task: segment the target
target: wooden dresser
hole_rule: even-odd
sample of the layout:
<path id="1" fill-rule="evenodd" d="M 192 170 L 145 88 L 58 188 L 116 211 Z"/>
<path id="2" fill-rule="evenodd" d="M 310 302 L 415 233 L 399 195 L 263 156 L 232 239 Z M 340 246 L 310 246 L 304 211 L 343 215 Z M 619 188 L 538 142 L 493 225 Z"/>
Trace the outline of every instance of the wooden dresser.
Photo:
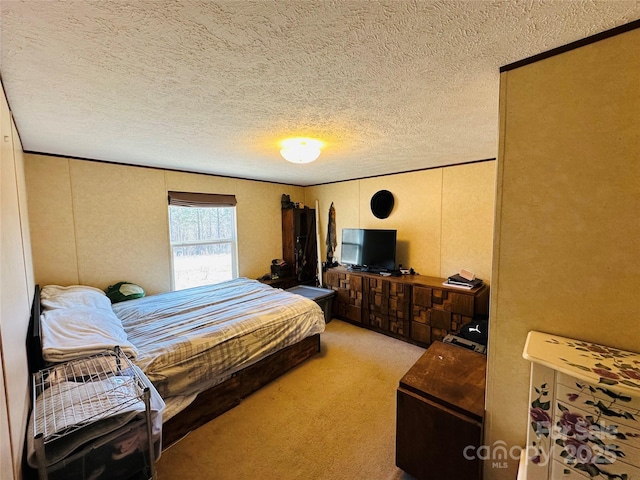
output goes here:
<path id="1" fill-rule="evenodd" d="M 528 335 L 523 355 L 531 363 L 526 460 L 519 473 L 519 478 L 530 480 L 589 479 L 624 480 L 640 479 L 640 354 L 573 339 L 532 331 Z"/>
<path id="2" fill-rule="evenodd" d="M 477 454 L 482 442 L 483 429 L 486 356 L 458 346 L 435 341 L 402 378 L 397 393 L 396 456 L 396 465 L 419 480 L 481 480 L 482 466 Z"/>
<path id="3" fill-rule="evenodd" d="M 325 286 L 336 291 L 336 296 L 333 303 L 333 314 L 337 317 L 359 325 L 418 345 L 427 346 L 433 341 L 441 340 L 449 333 L 458 333 L 461 326 L 475 319 L 488 317 L 489 301 L 489 288 L 485 285 L 469 290 L 443 286 L 445 279 L 418 275 L 404 275 L 399 277 L 383 276 L 371 273 L 350 271 L 343 267 L 328 269 L 325 276 Z"/>

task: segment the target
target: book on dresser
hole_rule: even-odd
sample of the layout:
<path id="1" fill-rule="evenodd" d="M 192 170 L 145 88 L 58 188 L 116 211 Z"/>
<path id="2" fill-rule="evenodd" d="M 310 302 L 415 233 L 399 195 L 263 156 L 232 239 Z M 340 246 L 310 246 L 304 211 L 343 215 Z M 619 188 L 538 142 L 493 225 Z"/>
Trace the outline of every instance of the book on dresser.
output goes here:
<path id="1" fill-rule="evenodd" d="M 448 277 L 446 281 L 442 283 L 444 285 L 454 287 L 458 287 L 467 289 L 471 289 L 483 285 L 483 280 L 478 278 L 474 278 L 470 280 L 464 277 L 459 274 L 455 274 Z"/>

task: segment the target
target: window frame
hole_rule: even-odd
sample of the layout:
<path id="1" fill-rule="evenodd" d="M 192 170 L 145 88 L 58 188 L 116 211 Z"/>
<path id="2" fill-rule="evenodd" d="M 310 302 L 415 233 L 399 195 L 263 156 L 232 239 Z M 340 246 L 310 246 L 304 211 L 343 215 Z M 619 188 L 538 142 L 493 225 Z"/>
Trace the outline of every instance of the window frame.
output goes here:
<path id="1" fill-rule="evenodd" d="M 237 219 L 237 210 L 235 204 L 223 205 L 197 206 L 193 206 L 174 204 L 172 206 L 170 199 L 167 211 L 167 219 L 169 242 L 169 250 L 171 269 L 171 289 L 176 291 L 176 275 L 174 257 L 174 248 L 203 245 L 225 245 L 229 243 L 231 252 L 231 279 L 238 279 L 238 248 Z M 231 213 L 231 234 L 231 238 L 209 240 L 205 241 L 195 241 L 173 242 L 171 238 L 171 207 L 178 208 L 221 208 L 230 209 Z"/>

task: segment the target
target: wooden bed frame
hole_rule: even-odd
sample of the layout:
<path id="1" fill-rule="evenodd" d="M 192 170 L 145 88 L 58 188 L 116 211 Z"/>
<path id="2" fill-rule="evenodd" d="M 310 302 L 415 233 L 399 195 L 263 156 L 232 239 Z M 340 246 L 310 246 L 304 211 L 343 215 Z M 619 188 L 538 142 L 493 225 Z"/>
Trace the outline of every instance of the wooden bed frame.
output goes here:
<path id="1" fill-rule="evenodd" d="M 254 364 L 241 370 L 225 381 L 200 393 L 190 405 L 163 424 L 163 448 L 167 448 L 192 431 L 237 405 L 246 397 L 320 351 L 320 334 L 315 334 L 268 356 Z M 27 352 L 30 372 L 35 373 L 46 365 L 42 355 L 42 348 L 40 324 L 40 287 L 36 284 L 27 341 Z"/>

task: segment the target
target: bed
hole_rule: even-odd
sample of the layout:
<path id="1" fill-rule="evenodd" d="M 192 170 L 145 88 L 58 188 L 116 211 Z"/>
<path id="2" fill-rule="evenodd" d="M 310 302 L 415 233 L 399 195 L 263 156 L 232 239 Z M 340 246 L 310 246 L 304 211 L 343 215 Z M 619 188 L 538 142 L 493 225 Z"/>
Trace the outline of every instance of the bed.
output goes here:
<path id="1" fill-rule="evenodd" d="M 45 365 L 113 347 L 109 342 L 117 344 L 145 374 L 154 385 L 167 405 L 163 417 L 163 444 L 166 448 L 192 430 L 230 409 L 251 393 L 306 359 L 320 351 L 320 333 L 324 332 L 325 322 L 322 309 L 312 300 L 245 278 L 241 278 L 220 284 L 154 295 L 107 306 L 104 317 L 96 312 L 106 308 L 101 296 L 105 293 L 90 287 L 68 287 L 48 286 L 36 289 L 28 347 L 31 372 L 37 371 Z M 90 325 L 91 335 L 85 352 L 77 350 L 86 324 Z M 74 320 L 55 310 L 67 307 L 72 308 Z M 102 329 L 111 330 L 111 321 L 116 331 L 103 334 Z M 78 306 L 76 292 L 83 298 Z"/>

